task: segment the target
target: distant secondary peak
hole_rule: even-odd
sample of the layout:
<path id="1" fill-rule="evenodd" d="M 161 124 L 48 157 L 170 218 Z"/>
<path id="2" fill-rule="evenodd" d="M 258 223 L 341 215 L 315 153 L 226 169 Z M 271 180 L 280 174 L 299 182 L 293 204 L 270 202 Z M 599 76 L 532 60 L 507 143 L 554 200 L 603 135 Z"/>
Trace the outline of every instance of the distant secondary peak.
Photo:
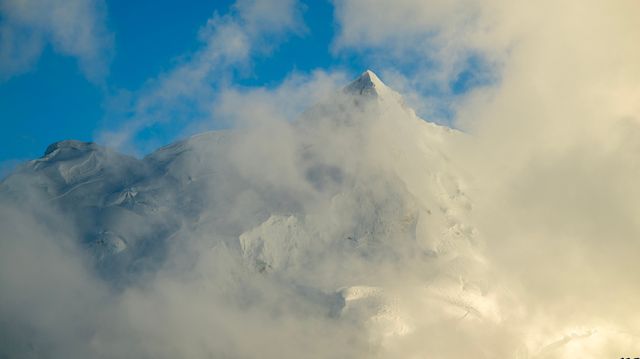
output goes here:
<path id="1" fill-rule="evenodd" d="M 53 153 L 54 151 L 59 150 L 67 149 L 81 151 L 95 150 L 98 146 L 92 142 L 86 142 L 75 140 L 66 140 L 62 141 L 56 142 L 48 146 L 43 156 L 47 156 Z"/>
<path id="2" fill-rule="evenodd" d="M 360 76 L 347 86 L 343 89 L 348 93 L 357 95 L 374 96 L 381 96 L 383 92 L 387 92 L 387 87 L 379 78 L 375 73 L 370 70 L 367 70 L 360 75 Z"/>

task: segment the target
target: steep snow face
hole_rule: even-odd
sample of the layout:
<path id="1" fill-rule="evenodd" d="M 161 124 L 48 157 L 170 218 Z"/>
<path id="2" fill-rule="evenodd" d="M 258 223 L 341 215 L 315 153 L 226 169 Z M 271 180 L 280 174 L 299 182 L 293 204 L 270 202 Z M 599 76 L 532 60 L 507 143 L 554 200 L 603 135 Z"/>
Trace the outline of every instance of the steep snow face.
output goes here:
<path id="1" fill-rule="evenodd" d="M 344 91 L 349 94 L 375 97 L 376 96 L 382 97 L 386 95 L 392 91 L 378 78 L 376 74 L 369 70 L 366 70 L 355 80 L 352 83 L 345 87 Z"/>
<path id="2" fill-rule="evenodd" d="M 380 106 L 380 111 L 384 112 L 389 106 L 393 106 L 400 105 L 406 112 L 415 114 L 412 109 L 406 106 L 402 97 L 399 93 L 390 88 L 380 80 L 376 74 L 370 70 L 366 70 L 356 79 L 342 90 L 347 94 L 355 97 L 356 101 L 364 99 L 372 100 Z"/>
<path id="3" fill-rule="evenodd" d="M 256 284 L 252 281 L 226 284 L 235 273 L 249 271 L 277 289 L 275 298 L 284 293 L 312 313 L 325 313 L 330 326 L 356 325 L 366 337 L 368 348 L 384 348 L 398 338 L 423 330 L 423 323 L 467 321 L 477 326 L 501 321 L 496 296 L 489 282 L 480 249 L 481 241 L 470 220 L 472 201 L 467 195 L 461 172 L 447 155 L 450 146 L 464 135 L 421 119 L 371 71 L 366 71 L 342 92 L 308 110 L 294 123 L 277 123 L 267 129 L 258 127 L 205 133 L 162 148 L 140 160 L 122 155 L 88 142 L 65 141 L 50 145 L 42 158 L 27 163 L 1 184 L 3 202 L 19 198 L 46 202 L 61 210 L 72 222 L 82 248 L 91 254 L 97 271 L 105 282 L 124 291 L 156 272 L 156 276 L 208 278 L 201 286 L 230 287 L 223 291 L 226 301 L 243 303 L 254 310 L 277 310 L 246 296 Z M 164 277 L 156 285 L 170 281 Z"/>

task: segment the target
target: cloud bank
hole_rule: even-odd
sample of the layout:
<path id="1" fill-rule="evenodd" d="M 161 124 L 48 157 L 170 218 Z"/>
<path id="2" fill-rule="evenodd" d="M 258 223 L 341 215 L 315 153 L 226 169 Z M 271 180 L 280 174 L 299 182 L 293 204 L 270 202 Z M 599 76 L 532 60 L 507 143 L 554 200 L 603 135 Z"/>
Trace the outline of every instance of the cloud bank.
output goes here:
<path id="1" fill-rule="evenodd" d="M 611 3 L 569 1 L 540 3 L 490 1 L 426 2 L 405 1 L 396 4 L 345 1 L 336 3 L 342 29 L 336 45 L 346 47 L 352 45 L 363 51 L 372 51 L 386 62 L 401 61 L 404 55 L 415 60 L 423 52 L 427 65 L 418 68 L 415 74 L 445 65 L 452 66 L 432 76 L 444 76 L 444 83 L 450 83 L 460 71 L 458 59 L 470 51 L 486 57 L 488 63 L 496 63 L 499 82 L 491 86 L 480 86 L 455 102 L 455 125 L 471 135 L 468 144 L 458 147 L 461 162 L 472 176 L 478 228 L 485 238 L 488 256 L 524 301 L 524 308 L 540 316 L 530 324 L 550 333 L 563 325 L 570 334 L 556 334 L 559 340 L 532 357 L 568 357 L 575 355 L 609 356 L 632 350 L 632 343 L 637 334 L 638 318 L 628 315 L 635 311 L 629 299 L 637 295 L 637 267 L 629 255 L 638 251 L 638 209 L 634 202 L 638 173 L 634 136 L 638 129 L 640 88 L 637 82 L 640 51 L 632 42 L 639 34 L 638 4 L 632 1 Z M 416 46 L 415 37 L 422 38 L 429 46 Z M 542 345 L 545 340 L 532 335 L 529 340 Z M 365 13 L 360 23 L 351 19 Z M 599 340 L 596 328 L 604 328 Z"/>

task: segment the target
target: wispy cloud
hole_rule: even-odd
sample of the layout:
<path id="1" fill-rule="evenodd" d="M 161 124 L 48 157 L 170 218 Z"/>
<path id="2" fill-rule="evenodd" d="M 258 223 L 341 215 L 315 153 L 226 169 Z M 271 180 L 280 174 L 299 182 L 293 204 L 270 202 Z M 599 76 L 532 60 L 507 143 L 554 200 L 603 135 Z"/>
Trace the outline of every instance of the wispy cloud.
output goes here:
<path id="1" fill-rule="evenodd" d="M 0 0 L 0 81 L 33 68 L 37 62 L 44 48 L 50 44 L 56 52 L 76 58 L 82 71 L 91 81 L 101 82 L 107 74 L 112 52 L 112 35 L 106 27 L 106 6 L 102 0 Z"/>
<path id="2" fill-rule="evenodd" d="M 199 35 L 202 48 L 187 56 L 178 66 L 152 80 L 135 95 L 129 117 L 125 119 L 123 124 L 114 130 L 112 126 L 98 134 L 98 140 L 111 146 L 136 152 L 136 147 L 133 142 L 139 133 L 150 126 L 172 122 L 196 122 L 210 118 L 211 103 L 221 87 L 228 83 L 234 76 L 234 71 L 246 71 L 250 69 L 251 60 L 255 56 L 266 54 L 292 33 L 300 33 L 305 30 L 301 17 L 302 6 L 295 0 L 278 1 L 266 0 L 239 0 L 232 7 L 228 14 L 222 15 L 215 13 L 200 30 Z"/>
<path id="3" fill-rule="evenodd" d="M 494 23 L 493 2 L 483 3 L 471 0 L 430 1 L 403 0 L 391 2 L 376 0 L 334 0 L 335 16 L 339 31 L 333 43 L 333 51 L 338 54 L 356 54 L 366 58 L 372 67 L 379 71 L 392 86 L 407 95 L 408 101 L 424 116 L 432 120 L 451 124 L 453 105 L 460 92 L 465 92 L 473 88 L 489 85 L 499 80 L 500 72 L 498 68 L 507 52 L 512 38 L 501 38 L 494 35 Z M 474 78 L 463 91 L 456 86 L 464 76 Z"/>

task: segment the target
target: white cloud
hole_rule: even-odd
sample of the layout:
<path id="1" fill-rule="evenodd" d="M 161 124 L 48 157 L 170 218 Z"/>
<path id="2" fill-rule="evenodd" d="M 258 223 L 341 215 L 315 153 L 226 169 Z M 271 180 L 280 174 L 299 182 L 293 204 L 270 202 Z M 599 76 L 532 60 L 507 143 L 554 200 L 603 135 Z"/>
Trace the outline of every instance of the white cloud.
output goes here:
<path id="1" fill-rule="evenodd" d="M 101 81 L 107 73 L 111 55 L 112 36 L 106 28 L 106 10 L 103 0 L 46 0 L 42 1 L 22 0 L 1 0 L 0 5 L 0 80 L 29 70 L 34 66 L 45 46 L 50 43 L 56 51 L 62 54 L 75 57 L 83 73 L 92 81 Z"/>
<path id="2" fill-rule="evenodd" d="M 640 129 L 640 48 L 634 42 L 640 35 L 640 8 L 635 1 L 600 2 L 596 1 L 428 1 L 370 2 L 347 0 L 335 2 L 341 31 L 336 43 L 337 50 L 370 53 L 392 72 L 394 63 L 428 61 L 397 76 L 412 84 L 439 79 L 448 84 L 459 73 L 458 59 L 466 53 L 475 52 L 495 63 L 499 81 L 489 86 L 477 88 L 465 97 L 453 99 L 456 125 L 468 132 L 470 143 L 458 148 L 462 152 L 458 158 L 474 178 L 473 187 L 479 230 L 486 239 L 488 256 L 518 294 L 529 317 L 526 331 L 533 339 L 537 330 L 557 333 L 558 342 L 539 357 L 564 358 L 576 354 L 619 356 L 623 347 L 629 349 L 628 339 L 615 339 L 611 332 L 638 334 L 640 319 L 629 299 L 639 295 L 636 274 L 639 269 L 631 257 L 640 249 L 638 214 L 636 183 L 640 178 L 634 134 Z M 603 328 L 601 335 L 581 336 L 586 328 Z M 529 344 L 529 355 L 536 357 L 532 338 Z"/>

